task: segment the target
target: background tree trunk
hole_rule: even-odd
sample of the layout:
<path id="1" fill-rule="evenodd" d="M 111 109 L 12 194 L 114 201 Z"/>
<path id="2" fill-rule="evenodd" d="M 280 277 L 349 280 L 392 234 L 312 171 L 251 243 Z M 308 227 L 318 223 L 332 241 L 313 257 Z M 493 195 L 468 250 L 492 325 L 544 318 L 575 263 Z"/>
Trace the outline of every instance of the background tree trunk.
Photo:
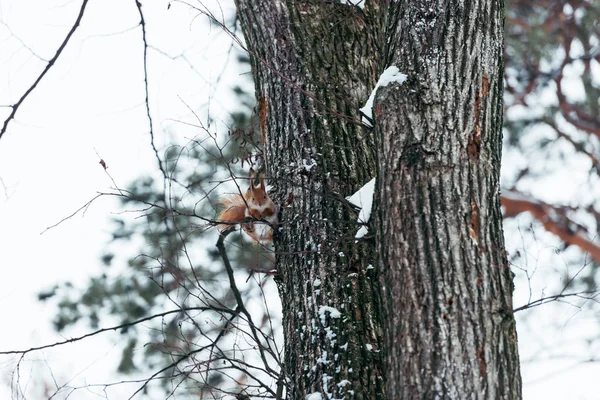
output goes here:
<path id="1" fill-rule="evenodd" d="M 321 393 L 324 398 L 385 399 L 380 355 L 381 339 L 377 278 L 375 271 L 374 243 L 371 239 L 355 244 L 357 214 L 344 199 L 374 177 L 376 164 L 374 135 L 361 125 L 358 110 L 367 98 L 377 78 L 383 31 L 383 9 L 374 5 L 364 12 L 357 7 L 329 2 L 294 2 L 238 0 L 236 4 L 252 62 L 259 112 L 264 117 L 266 158 L 273 198 L 280 204 L 291 199 L 291 206 L 282 208 L 281 234 L 276 243 L 279 290 L 283 305 L 283 323 L 285 342 L 285 375 L 290 378 L 287 399 L 305 399 L 310 393 Z"/>
<path id="2" fill-rule="evenodd" d="M 387 387 L 389 398 L 516 399 L 522 397 L 515 323 L 512 310 L 512 276 L 505 254 L 499 199 L 499 174 L 502 142 L 503 22 L 503 2 L 497 0 L 440 2 L 395 2 L 389 14 L 390 63 L 409 76 L 402 86 L 393 84 L 379 90 L 374 109 L 378 137 L 379 171 L 378 195 L 381 200 L 376 226 L 383 288 Z"/>

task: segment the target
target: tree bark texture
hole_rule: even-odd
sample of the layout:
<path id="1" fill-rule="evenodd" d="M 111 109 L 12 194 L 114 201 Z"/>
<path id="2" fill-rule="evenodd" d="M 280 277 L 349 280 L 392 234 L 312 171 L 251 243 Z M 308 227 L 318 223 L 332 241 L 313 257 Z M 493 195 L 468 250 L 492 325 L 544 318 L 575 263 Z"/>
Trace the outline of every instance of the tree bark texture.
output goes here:
<path id="1" fill-rule="evenodd" d="M 502 115 L 502 2 L 494 0 L 367 1 L 364 8 L 332 1 L 235 0 L 251 60 L 273 199 L 282 205 L 281 232 L 275 240 L 280 295 L 283 305 L 287 399 L 306 399 L 309 394 L 320 393 L 323 399 L 519 399 L 521 390 L 515 325 L 512 313 L 512 277 L 505 257 L 498 192 Z M 356 213 L 344 199 L 377 174 L 378 178 L 373 236 L 355 243 Z M 393 64 L 409 76 L 405 85 L 391 84 L 378 90 L 373 111 L 375 130 L 362 127 L 357 109 L 363 106 L 383 69 Z"/>
<path id="2" fill-rule="evenodd" d="M 304 399 L 319 392 L 323 399 L 385 399 L 380 353 L 382 338 L 378 282 L 375 267 L 375 247 L 372 239 L 355 243 L 357 213 L 344 199 L 376 175 L 375 134 L 362 126 L 358 112 L 376 82 L 382 54 L 383 8 L 373 4 L 365 10 L 349 5 L 323 1 L 236 0 L 238 14 L 251 56 L 259 113 L 264 122 L 264 135 L 266 158 L 273 198 L 282 205 L 280 234 L 275 239 L 280 297 L 283 303 L 285 367 L 288 399 Z"/>
<path id="3" fill-rule="evenodd" d="M 376 222 L 384 306 L 385 358 L 388 399 L 517 399 L 522 398 L 515 321 L 512 312 L 512 276 L 505 254 L 499 198 L 499 174 L 501 154 L 503 103 L 503 2 L 498 0 L 393 2 L 388 15 L 388 64 L 396 66 L 409 77 L 403 85 L 392 84 L 378 90 L 373 110 L 378 141 L 379 169 L 377 190 L 380 201 Z"/>

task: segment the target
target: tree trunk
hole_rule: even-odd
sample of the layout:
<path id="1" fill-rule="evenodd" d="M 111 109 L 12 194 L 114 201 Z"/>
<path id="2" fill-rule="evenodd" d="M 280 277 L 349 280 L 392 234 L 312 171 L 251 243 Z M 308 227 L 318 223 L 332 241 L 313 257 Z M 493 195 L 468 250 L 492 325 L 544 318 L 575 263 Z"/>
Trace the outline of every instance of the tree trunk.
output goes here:
<path id="1" fill-rule="evenodd" d="M 283 305 L 287 399 L 304 399 L 316 392 L 323 398 L 351 399 L 520 398 L 520 383 L 516 337 L 512 307 L 512 280 L 504 252 L 498 194 L 502 114 L 502 10 L 496 0 L 439 2 L 393 2 L 367 1 L 365 8 L 326 1 L 235 0 L 251 59 L 272 195 L 282 207 L 281 232 L 275 240 L 279 289 Z M 356 213 L 344 199 L 373 177 L 379 175 L 375 227 L 378 263 L 372 237 L 355 242 Z M 379 90 L 373 111 L 375 131 L 363 127 L 358 114 L 386 65 L 396 65 L 410 77 L 404 85 L 392 84 Z"/>
<path id="2" fill-rule="evenodd" d="M 378 91 L 374 108 L 378 145 L 380 178 L 377 193 L 381 201 L 376 225 L 383 291 L 387 387 L 389 399 L 423 398 L 480 399 L 517 399 L 522 397 L 515 322 L 512 312 L 512 275 L 505 255 L 499 199 L 499 175 L 502 139 L 503 93 L 503 1 L 494 0 L 439 2 L 395 2 L 388 17 L 390 43 L 389 64 L 396 66 L 409 77 L 404 85 L 392 84 Z"/>
<path id="3" fill-rule="evenodd" d="M 287 399 L 304 399 L 311 394 L 320 393 L 323 398 L 385 399 L 380 350 L 382 338 L 378 299 L 378 279 L 375 272 L 375 247 L 372 239 L 355 244 L 357 214 L 344 199 L 376 175 L 375 135 L 363 127 L 357 110 L 368 96 L 377 78 L 383 31 L 383 9 L 374 5 L 365 13 L 357 7 L 322 1 L 310 2 L 287 2 L 267 0 L 237 0 L 238 14 L 251 55 L 259 112 L 263 123 L 267 166 L 274 199 L 282 204 L 288 199 L 289 207 L 282 207 L 280 236 L 275 240 L 278 272 L 278 286 L 283 305 L 283 324 L 285 343 L 285 375 L 288 379 Z"/>

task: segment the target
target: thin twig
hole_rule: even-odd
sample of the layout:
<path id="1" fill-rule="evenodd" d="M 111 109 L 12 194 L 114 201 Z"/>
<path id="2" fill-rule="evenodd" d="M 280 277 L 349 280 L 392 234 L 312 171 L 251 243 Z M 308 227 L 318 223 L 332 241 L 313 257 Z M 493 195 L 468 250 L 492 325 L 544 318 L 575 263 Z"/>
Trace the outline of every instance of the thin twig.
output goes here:
<path id="1" fill-rule="evenodd" d="M 245 315 L 253 337 L 255 341 L 262 361 L 267 371 L 272 374 L 277 375 L 279 374 L 272 369 L 266 359 L 264 352 L 264 347 L 261 342 L 256 331 L 256 327 L 247 309 L 246 308 L 240 292 L 235 282 L 234 272 L 228 258 L 226 250 L 224 245 L 224 241 L 227 235 L 234 231 L 233 226 L 222 231 L 217 242 L 216 246 L 223 261 L 228 275 L 230 286 L 237 303 L 237 309 Z"/>
<path id="2" fill-rule="evenodd" d="M 17 111 L 23 102 L 37 86 L 59 58 L 64 49 L 79 26 L 83 16 L 86 7 L 88 3 L 88 0 L 83 0 L 79 13 L 75 22 L 53 57 L 49 60 L 47 65 L 32 85 L 31 85 L 17 102 L 10 106 L 12 110 L 10 114 L 4 122 L 2 127 L 0 130 L 0 139 L 6 131 L 8 125 L 15 117 Z"/>
<path id="3" fill-rule="evenodd" d="M 157 159 L 159 168 L 164 178 L 166 179 L 167 175 L 155 144 L 155 139 L 153 126 L 153 122 L 150 110 L 148 80 L 147 57 L 147 53 L 148 47 L 146 35 L 146 28 L 144 15 L 142 9 L 142 5 L 139 0 L 135 1 L 140 18 L 140 24 L 142 32 L 143 48 L 143 71 L 144 75 L 145 97 L 146 112 L 149 124 L 149 132 L 151 140 L 151 145 Z"/>
<path id="4" fill-rule="evenodd" d="M 529 303 L 519 307 L 513 309 L 513 313 L 532 308 L 545 304 L 549 302 L 556 301 L 565 298 L 575 297 L 580 298 L 587 300 L 591 300 L 600 295 L 600 293 L 596 291 L 583 291 L 583 292 L 563 294 L 559 294 L 550 296 L 543 297 L 534 301 L 529 302 Z"/>
<path id="5" fill-rule="evenodd" d="M 172 310 L 156 314 L 130 322 L 121 324 L 114 326 L 97 330 L 81 336 L 37 347 L 33 347 L 25 350 L 20 350 L 0 351 L 0 355 L 20 354 L 24 355 L 30 352 L 37 351 L 62 345 L 79 341 L 108 331 L 112 331 L 136 325 L 159 317 L 163 317 L 167 315 L 184 311 L 192 311 L 196 310 L 203 311 L 215 311 L 227 313 L 233 313 L 232 310 L 215 307 L 191 307 L 187 308 L 184 308 Z"/>
<path id="6" fill-rule="evenodd" d="M 221 338 L 228 332 L 228 328 L 231 323 L 238 315 L 238 312 L 232 314 L 230 318 L 226 322 L 223 329 L 221 331 L 217 336 L 214 341 L 207 345 L 195 350 L 190 351 L 179 358 L 172 363 L 156 372 L 149 377 L 145 379 L 143 385 L 138 388 L 129 398 L 130 400 L 143 390 L 148 384 L 162 373 L 170 369 L 175 367 L 183 361 L 187 359 L 191 356 L 198 353 L 203 351 L 208 348 L 216 345 Z"/>

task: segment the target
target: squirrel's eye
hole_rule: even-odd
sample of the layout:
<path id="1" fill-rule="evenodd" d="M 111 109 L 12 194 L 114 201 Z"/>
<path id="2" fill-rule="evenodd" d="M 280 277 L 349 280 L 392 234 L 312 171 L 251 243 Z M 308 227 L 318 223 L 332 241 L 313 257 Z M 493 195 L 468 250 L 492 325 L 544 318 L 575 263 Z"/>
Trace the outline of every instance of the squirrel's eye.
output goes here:
<path id="1" fill-rule="evenodd" d="M 266 195 L 267 194 L 263 195 L 263 199 L 266 199 Z"/>
<path id="2" fill-rule="evenodd" d="M 252 202 L 255 202 L 255 198 L 253 196 L 251 199 Z"/>

